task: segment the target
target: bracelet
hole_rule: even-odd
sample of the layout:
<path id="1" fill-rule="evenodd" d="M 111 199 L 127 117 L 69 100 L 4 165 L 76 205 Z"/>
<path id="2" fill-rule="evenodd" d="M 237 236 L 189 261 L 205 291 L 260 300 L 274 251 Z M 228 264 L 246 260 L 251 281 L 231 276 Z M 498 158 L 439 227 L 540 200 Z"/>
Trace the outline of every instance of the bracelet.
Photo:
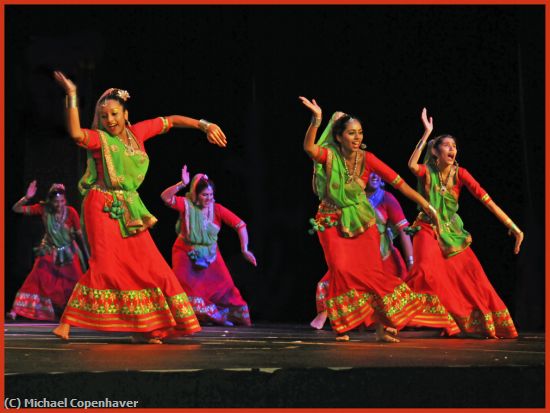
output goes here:
<path id="1" fill-rule="evenodd" d="M 426 143 L 422 137 L 421 139 L 418 143 L 416 147 L 416 149 L 420 150 L 423 149 L 423 148 Z"/>
<path id="2" fill-rule="evenodd" d="M 321 125 L 322 119 L 321 117 L 315 117 L 313 114 L 311 120 L 310 124 L 315 127 L 317 128 Z"/>
<path id="3" fill-rule="evenodd" d="M 22 197 L 18 202 L 19 203 L 24 202 L 22 203 L 26 203 L 29 199 L 29 197 L 28 199 L 26 195 Z"/>
<path id="4" fill-rule="evenodd" d="M 205 133 L 207 133 L 208 128 L 211 124 L 212 123 L 204 119 L 200 119 L 199 122 L 199 128 Z"/>
<path id="5" fill-rule="evenodd" d="M 182 182 L 184 181 L 180 181 L 177 185 L 176 183 L 178 191 L 185 187 L 186 185 Z"/>
<path id="6" fill-rule="evenodd" d="M 69 94 L 71 95 L 66 95 L 65 100 L 65 106 L 67 109 L 72 108 L 78 108 L 77 95 L 75 94 Z"/>
<path id="7" fill-rule="evenodd" d="M 410 265 L 414 264 L 414 260 L 413 256 L 408 256 L 407 259 L 407 263 L 412 264 Z"/>
<path id="8" fill-rule="evenodd" d="M 522 233 L 522 231 L 518 228 L 516 224 L 512 222 L 512 225 L 508 228 L 512 231 L 518 234 Z"/>
<path id="9" fill-rule="evenodd" d="M 429 204 L 428 205 L 428 209 L 435 215 L 437 215 L 437 211 L 433 205 Z"/>

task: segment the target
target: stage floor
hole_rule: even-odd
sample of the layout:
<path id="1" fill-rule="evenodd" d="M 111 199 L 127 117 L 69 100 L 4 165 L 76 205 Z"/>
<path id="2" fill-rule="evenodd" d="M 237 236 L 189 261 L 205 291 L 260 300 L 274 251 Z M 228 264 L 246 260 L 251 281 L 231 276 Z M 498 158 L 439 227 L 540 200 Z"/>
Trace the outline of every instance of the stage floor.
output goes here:
<path id="1" fill-rule="evenodd" d="M 5 374 L 116 371 L 124 370 L 165 372 L 195 369 L 262 369 L 271 371 L 282 368 L 306 368 L 319 367 L 335 369 L 343 369 L 355 367 L 406 367 L 535 366 L 543 366 L 545 362 L 545 335 L 538 333 L 525 333 L 515 340 L 494 340 L 451 338 L 440 338 L 437 331 L 402 331 L 399 336 L 402 343 L 394 344 L 376 342 L 373 331 L 351 332 L 349 342 L 335 342 L 333 333 L 328 330 L 317 331 L 306 325 L 276 325 L 260 324 L 251 328 L 235 327 L 204 327 L 201 332 L 192 336 L 175 339 L 161 345 L 131 344 L 129 333 L 109 333 L 73 328 L 70 341 L 64 343 L 51 334 L 54 324 L 24 323 L 5 324 Z"/>
<path id="2" fill-rule="evenodd" d="M 5 368 L 6 392 L 16 396 L 33 394 L 42 385 L 51 397 L 59 397 L 64 393 L 51 383 L 53 378 L 59 381 L 59 387 L 74 385 L 76 393 L 96 382 L 111 383 L 132 382 L 125 386 L 128 396 L 137 397 L 129 388 L 143 386 L 141 393 L 161 391 L 175 381 L 188 386 L 198 381 L 212 383 L 210 393 L 219 392 L 219 399 L 201 398 L 199 389 L 175 400 L 169 397 L 142 399 L 140 407 L 449 407 L 543 407 L 544 397 L 545 335 L 541 333 L 522 333 L 517 340 L 498 340 L 441 338 L 436 330 L 409 330 L 400 332 L 401 344 L 376 343 L 373 331 L 351 332 L 350 342 L 336 342 L 331 330 L 316 331 L 307 325 L 258 324 L 251 328 L 235 327 L 205 327 L 197 334 L 172 340 L 162 345 L 131 344 L 129 333 L 106 333 L 73 328 L 70 341 L 62 342 L 50 333 L 55 324 L 16 322 L 5 324 Z M 254 396 L 238 396 L 240 382 L 258 386 Z M 340 401 L 341 394 L 351 386 L 358 386 L 365 395 L 360 397 L 353 393 Z M 406 387 L 410 392 L 408 397 L 394 398 L 396 389 Z M 457 391 L 456 386 L 471 390 L 475 396 Z M 107 391 L 97 387 L 93 389 L 99 396 Z M 318 386 L 325 386 L 326 394 L 320 394 Z M 433 392 L 432 396 L 422 395 L 422 391 Z"/>

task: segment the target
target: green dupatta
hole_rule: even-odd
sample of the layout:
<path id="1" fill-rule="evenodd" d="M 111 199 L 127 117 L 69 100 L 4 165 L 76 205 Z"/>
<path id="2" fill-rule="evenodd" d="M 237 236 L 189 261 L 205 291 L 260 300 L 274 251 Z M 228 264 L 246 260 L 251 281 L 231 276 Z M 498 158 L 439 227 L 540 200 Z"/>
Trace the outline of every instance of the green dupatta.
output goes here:
<path id="1" fill-rule="evenodd" d="M 450 257 L 459 253 L 466 249 L 472 242 L 471 236 L 463 227 L 463 221 L 457 213 L 459 207 L 458 200 L 452 190 L 448 190 L 443 194 L 440 193 L 441 184 L 437 168 L 432 161 L 425 163 L 426 169 L 425 181 L 424 186 L 419 182 L 419 190 L 430 203 L 437 210 L 439 218 L 439 230 L 435 230 L 441 250 L 446 257 Z M 455 166 L 455 170 L 453 178 L 453 185 L 456 184 L 456 180 L 458 175 L 458 166 Z M 432 222 L 426 214 L 421 213 L 421 219 L 427 222 Z"/>
<path id="2" fill-rule="evenodd" d="M 189 192 L 184 199 L 185 205 L 185 210 L 183 218 L 185 222 L 186 232 L 185 240 L 187 244 L 192 245 L 193 249 L 187 253 L 195 265 L 202 268 L 208 267 L 217 257 L 217 241 L 220 228 L 213 223 L 214 207 L 214 203 L 208 206 L 206 212 L 207 216 L 203 215 L 203 210 L 197 207 L 191 199 L 192 197 Z M 181 215 L 176 224 L 176 232 L 181 236 L 181 229 L 182 219 Z"/>
<path id="3" fill-rule="evenodd" d="M 364 232 L 375 223 L 375 212 L 368 200 L 364 190 L 364 186 L 355 179 L 348 183 L 346 179 L 345 162 L 332 135 L 332 129 L 335 113 L 316 144 L 327 149 L 327 159 L 325 165 L 314 161 L 313 189 L 321 201 L 327 201 L 337 206 L 340 211 L 338 223 L 341 234 L 345 237 L 352 238 Z M 361 150 L 360 155 L 361 164 L 364 165 L 364 156 L 365 152 Z"/>
<path id="4" fill-rule="evenodd" d="M 34 248 L 35 256 L 43 256 L 49 253 L 54 253 L 54 265 L 63 265 L 71 263 L 76 253 L 80 261 L 83 272 L 87 270 L 87 264 L 82 253 L 76 244 L 74 244 L 74 233 L 68 229 L 64 224 L 67 217 L 68 209 L 66 206 L 65 209 L 63 222 L 57 222 L 55 218 L 55 213 L 52 213 L 46 205 L 44 211 L 43 220 L 46 231 L 46 234 L 40 245 Z"/>
<path id="5" fill-rule="evenodd" d="M 103 212 L 108 213 L 111 218 L 117 220 L 123 237 L 132 236 L 153 226 L 158 221 L 147 209 L 143 203 L 137 191 L 144 179 L 149 165 L 149 158 L 144 151 L 137 149 L 129 151 L 120 139 L 101 130 L 97 130 L 100 140 L 105 183 L 107 187 L 104 191 L 112 195 L 112 200 L 106 202 Z M 93 188 L 97 181 L 97 169 L 91 151 L 87 152 L 87 169 L 79 184 L 80 193 L 84 196 Z M 132 133 L 127 129 L 128 133 Z"/>

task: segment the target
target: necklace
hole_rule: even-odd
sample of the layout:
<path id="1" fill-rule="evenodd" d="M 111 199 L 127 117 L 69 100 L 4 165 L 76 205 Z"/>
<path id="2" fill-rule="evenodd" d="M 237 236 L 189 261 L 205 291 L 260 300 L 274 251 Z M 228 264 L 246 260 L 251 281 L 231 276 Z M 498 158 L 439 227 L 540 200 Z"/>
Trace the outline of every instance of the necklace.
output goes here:
<path id="1" fill-rule="evenodd" d="M 441 171 L 438 170 L 438 174 L 440 182 L 440 191 L 439 189 L 440 194 L 444 195 L 447 191 L 447 185 L 448 183 L 453 170 L 452 171 L 452 166 L 451 168 L 444 183 L 443 182 Z"/>
<path id="2" fill-rule="evenodd" d="M 358 157 L 359 151 L 356 151 L 355 154 L 354 166 L 352 175 L 350 174 L 345 157 L 341 156 L 344 158 L 344 163 L 345 171 L 347 179 L 346 178 L 346 183 L 350 183 L 353 179 L 356 174 L 357 170 L 358 162 Z"/>
<path id="3" fill-rule="evenodd" d="M 66 219 L 67 208 L 63 206 L 63 211 L 62 209 L 60 216 L 56 213 L 54 213 L 54 218 L 53 222 L 54 230 L 58 231 L 65 221 Z"/>
<path id="4" fill-rule="evenodd" d="M 137 143 L 131 132 L 128 128 L 126 128 L 127 136 L 127 142 L 123 142 L 125 141 L 119 136 L 115 136 L 124 144 L 126 154 L 130 155 L 134 155 L 136 150 L 136 145 L 139 150 L 139 146 L 137 146 Z"/>

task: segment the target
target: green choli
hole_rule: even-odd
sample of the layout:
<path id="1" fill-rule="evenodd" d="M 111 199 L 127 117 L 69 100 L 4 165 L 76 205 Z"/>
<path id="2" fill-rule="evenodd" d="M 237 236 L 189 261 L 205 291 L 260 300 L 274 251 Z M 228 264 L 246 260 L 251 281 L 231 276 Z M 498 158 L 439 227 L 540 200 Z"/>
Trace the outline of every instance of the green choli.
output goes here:
<path id="1" fill-rule="evenodd" d="M 426 165 L 426 172 L 424 186 L 419 179 L 419 192 L 434 206 L 438 213 L 439 219 L 439 229 L 434 225 L 440 247 L 444 255 L 448 257 L 455 255 L 463 251 L 471 244 L 472 240 L 471 236 L 463 227 L 463 221 L 457 213 L 459 207 L 457 199 L 454 192 L 448 188 L 444 194 L 440 193 L 441 184 L 437 168 L 430 161 Z M 425 213 L 421 212 L 419 217 L 426 222 L 433 223 Z M 458 166 L 456 166 L 453 181 L 453 186 L 455 185 L 458 175 Z"/>
<path id="2" fill-rule="evenodd" d="M 132 236 L 153 226 L 158 220 L 149 212 L 143 203 L 137 191 L 144 179 L 149 165 L 149 159 L 146 153 L 139 149 L 128 150 L 120 139 L 101 130 L 97 130 L 100 139 L 104 176 L 105 188 L 97 188 L 108 193 L 112 196 L 112 201 L 107 201 L 103 211 L 118 221 L 122 237 Z M 79 184 L 80 193 L 84 196 L 93 188 L 97 181 L 97 170 L 91 151 L 87 152 L 87 169 Z"/>

